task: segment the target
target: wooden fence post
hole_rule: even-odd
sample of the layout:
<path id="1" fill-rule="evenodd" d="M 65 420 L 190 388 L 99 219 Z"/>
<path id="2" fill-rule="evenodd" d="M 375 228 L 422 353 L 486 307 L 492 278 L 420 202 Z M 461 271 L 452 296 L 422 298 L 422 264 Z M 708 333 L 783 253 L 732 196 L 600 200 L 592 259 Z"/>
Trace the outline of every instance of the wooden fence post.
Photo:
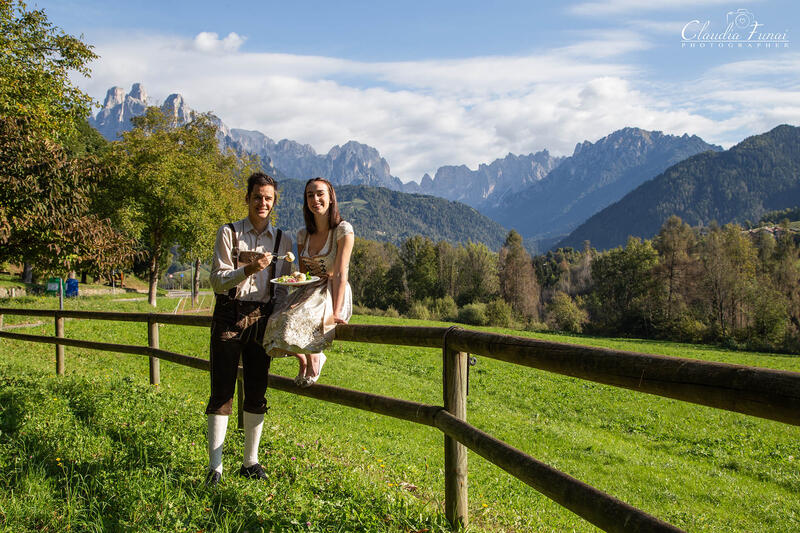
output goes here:
<path id="1" fill-rule="evenodd" d="M 159 324 L 152 317 L 148 317 L 148 343 L 149 347 L 157 349 L 159 348 Z M 160 358 L 151 355 L 149 358 L 149 369 L 150 385 L 159 385 L 160 381 Z"/>
<path id="2" fill-rule="evenodd" d="M 243 410 L 244 394 L 243 384 L 243 380 L 240 376 L 237 380 L 237 419 L 238 429 L 244 430 Z"/>
<path id="3" fill-rule="evenodd" d="M 445 434 L 444 441 L 445 505 L 445 514 L 453 529 L 467 528 L 468 523 L 468 484 L 467 451 L 466 447 Z M 443 379 L 444 387 L 444 406 L 447 411 L 457 418 L 466 421 L 466 403 L 468 354 L 448 349 L 445 335 Z"/>
<path id="4" fill-rule="evenodd" d="M 56 348 L 55 352 L 56 358 L 56 375 L 63 375 L 65 370 L 64 353 L 64 345 L 60 344 L 55 344 Z M 56 337 L 63 338 L 64 336 L 64 318 L 59 313 L 55 313 L 55 333 Z"/>

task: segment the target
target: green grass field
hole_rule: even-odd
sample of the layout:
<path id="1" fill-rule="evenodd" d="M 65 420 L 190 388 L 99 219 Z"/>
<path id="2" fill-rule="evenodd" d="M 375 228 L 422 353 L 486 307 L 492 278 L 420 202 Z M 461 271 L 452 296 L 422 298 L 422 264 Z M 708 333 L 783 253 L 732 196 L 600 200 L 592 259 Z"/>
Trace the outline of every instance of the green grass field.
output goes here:
<path id="1" fill-rule="evenodd" d="M 0 356 L 0 526 L 8 531 L 198 530 L 215 531 L 443 531 L 443 438 L 439 430 L 272 390 L 260 456 L 271 479 L 261 485 L 233 476 L 241 460 L 242 436 L 231 426 L 226 444 L 224 482 L 210 491 L 201 486 L 205 461 L 205 406 L 209 376 L 201 372 L 162 361 L 160 389 L 147 386 L 147 361 L 144 357 L 66 348 L 66 377 L 54 377 L 54 346 L 1 339 Z M 799 531 L 800 521 L 800 428 L 533 370 L 479 357 L 471 371 L 468 416 L 470 423 L 577 478 L 688 531 Z M 441 404 L 441 354 L 438 350 L 338 342 L 331 350 L 320 382 L 432 404 Z M 470 531 L 596 531 L 592 526 L 473 453 L 469 454 Z M 479 328 L 498 332 L 667 355 L 800 371 L 800 356 L 725 351 L 706 346 L 625 339 L 607 339 Z M 146 324 L 66 320 L 67 337 L 146 345 Z M 161 326 L 161 348 L 207 358 L 208 332 L 199 328 Z M 66 301 L 70 308 L 150 311 L 145 302 L 106 297 Z M 52 320 L 5 316 L 5 325 L 42 320 L 44 324 L 13 331 L 53 335 Z M 442 325 L 434 322 L 355 316 L 352 323 Z M 55 299 L 30 298 L 12 303 L 0 300 L 0 306 L 54 307 Z M 297 373 L 294 359 L 275 360 L 272 371 L 289 377 Z M 176 301 L 161 299 L 160 311 L 172 311 Z"/>

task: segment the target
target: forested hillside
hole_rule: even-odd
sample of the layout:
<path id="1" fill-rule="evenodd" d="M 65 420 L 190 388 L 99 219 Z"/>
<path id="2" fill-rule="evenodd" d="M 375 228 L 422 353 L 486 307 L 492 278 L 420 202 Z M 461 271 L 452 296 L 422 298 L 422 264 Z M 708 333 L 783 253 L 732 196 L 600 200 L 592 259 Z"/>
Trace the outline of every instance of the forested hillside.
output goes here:
<path id="1" fill-rule="evenodd" d="M 767 211 L 800 206 L 800 128 L 783 124 L 766 133 L 748 138 L 725 152 L 707 152 L 694 156 L 671 167 L 658 177 L 643 184 L 616 203 L 594 215 L 561 242 L 559 246 L 581 247 L 587 239 L 597 249 L 608 249 L 625 243 L 629 235 L 645 238 L 653 237 L 665 221 L 675 214 L 692 226 L 707 225 L 713 221 L 723 224 L 731 222 L 742 223 L 758 220 Z"/>
<path id="2" fill-rule="evenodd" d="M 436 241 L 445 240 L 453 243 L 480 242 L 495 250 L 499 249 L 507 235 L 504 228 L 467 205 L 431 196 L 403 193 L 383 188 L 347 185 L 335 187 L 342 217 L 353 224 L 357 236 L 372 240 L 392 242 L 397 245 L 416 234 Z M 302 203 L 304 182 L 297 180 L 285 180 L 280 182 L 280 197 L 277 209 L 279 227 L 293 231 L 303 228 Z"/>

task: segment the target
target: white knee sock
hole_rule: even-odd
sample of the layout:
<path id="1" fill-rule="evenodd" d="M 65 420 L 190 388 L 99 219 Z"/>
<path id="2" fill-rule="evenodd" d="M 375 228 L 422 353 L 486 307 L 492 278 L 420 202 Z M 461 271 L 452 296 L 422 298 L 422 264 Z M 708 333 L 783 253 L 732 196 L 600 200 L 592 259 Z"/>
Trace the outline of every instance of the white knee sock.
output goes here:
<path id="1" fill-rule="evenodd" d="M 258 463 L 258 448 L 261 436 L 263 425 L 264 414 L 257 414 L 246 412 L 243 412 L 244 431 L 245 435 L 243 464 L 246 468 Z"/>
<path id="2" fill-rule="evenodd" d="M 208 414 L 208 428 L 207 437 L 208 441 L 209 469 L 222 473 L 222 457 L 223 443 L 225 438 L 228 420 L 229 416 L 225 415 Z"/>

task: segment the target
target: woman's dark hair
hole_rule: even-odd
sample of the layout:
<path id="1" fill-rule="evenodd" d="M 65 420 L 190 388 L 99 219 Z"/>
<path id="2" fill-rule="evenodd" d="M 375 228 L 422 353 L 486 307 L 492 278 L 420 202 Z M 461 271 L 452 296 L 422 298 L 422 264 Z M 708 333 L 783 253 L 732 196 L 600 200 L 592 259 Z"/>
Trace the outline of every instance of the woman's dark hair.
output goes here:
<path id="1" fill-rule="evenodd" d="M 260 172 L 253 172 L 248 179 L 247 194 L 248 198 L 255 186 L 263 186 L 267 185 L 272 186 L 277 194 L 277 182 L 270 176 L 264 173 Z"/>
<path id="2" fill-rule="evenodd" d="M 342 221 L 338 208 L 335 192 L 331 183 L 327 180 L 321 177 L 317 177 L 308 180 L 304 186 L 303 197 L 303 212 L 306 228 L 308 235 L 314 234 L 317 230 L 313 213 L 309 210 L 306 194 L 308 185 L 314 182 L 321 182 L 327 185 L 330 199 L 330 203 L 328 211 L 328 218 L 329 228 L 335 228 Z"/>

